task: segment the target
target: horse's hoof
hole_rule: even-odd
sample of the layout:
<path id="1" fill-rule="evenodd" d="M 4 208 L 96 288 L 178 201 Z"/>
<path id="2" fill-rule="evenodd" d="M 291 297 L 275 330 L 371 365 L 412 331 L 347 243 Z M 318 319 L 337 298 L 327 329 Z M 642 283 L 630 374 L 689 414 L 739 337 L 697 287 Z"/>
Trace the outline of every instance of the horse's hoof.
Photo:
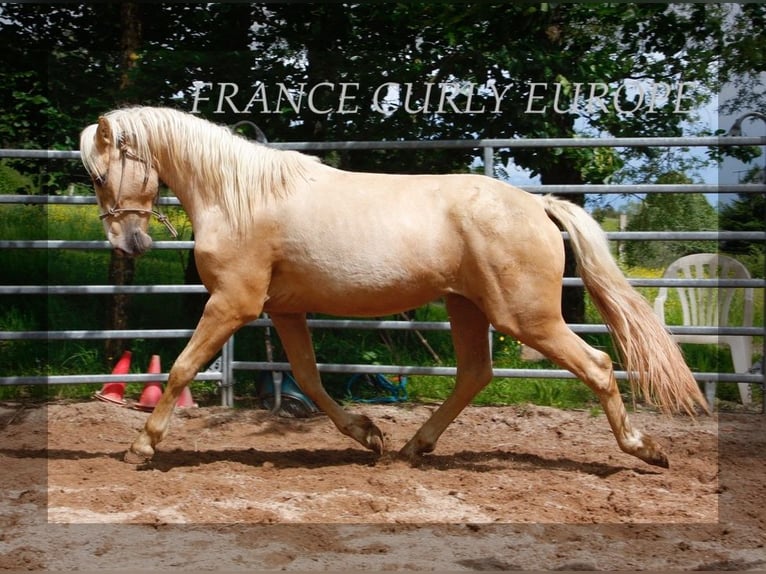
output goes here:
<path id="1" fill-rule="evenodd" d="M 380 456 L 384 450 L 384 441 L 382 432 L 366 415 L 357 415 L 352 419 L 354 422 L 346 427 L 338 427 L 343 433 L 353 438 L 363 446 L 371 450 Z"/>
<path id="2" fill-rule="evenodd" d="M 396 459 L 405 463 L 413 467 L 415 467 L 418 463 L 422 461 L 422 457 L 415 452 L 402 448 L 397 452 Z"/>
<path id="3" fill-rule="evenodd" d="M 138 466 L 148 463 L 152 459 L 153 451 L 150 455 L 137 453 L 132 449 L 127 450 L 125 454 L 123 459 L 126 463 Z"/>
<path id="4" fill-rule="evenodd" d="M 384 442 L 383 437 L 381 431 L 374 425 L 369 431 L 366 438 L 366 446 L 378 455 L 382 455 L 384 451 Z"/>
<path id="5" fill-rule="evenodd" d="M 669 462 L 667 457 L 660 446 L 651 438 L 645 435 L 642 439 L 643 445 L 633 454 L 645 462 L 652 465 L 664 468 L 669 468 Z"/>
<path id="6" fill-rule="evenodd" d="M 399 457 L 413 465 L 422 460 L 422 455 L 432 452 L 436 446 L 432 444 L 424 444 L 414 438 L 402 447 L 399 452 Z"/>
<path id="7" fill-rule="evenodd" d="M 660 467 L 665 468 L 669 468 L 669 461 L 666 455 L 663 452 L 659 451 L 643 456 L 638 456 L 643 460 L 649 464 Z"/>

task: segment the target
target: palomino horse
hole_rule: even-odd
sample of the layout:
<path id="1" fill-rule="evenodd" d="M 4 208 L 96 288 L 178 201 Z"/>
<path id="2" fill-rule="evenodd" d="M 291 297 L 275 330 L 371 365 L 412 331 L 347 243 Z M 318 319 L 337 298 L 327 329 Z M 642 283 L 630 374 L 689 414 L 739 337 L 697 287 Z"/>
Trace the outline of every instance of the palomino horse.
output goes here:
<path id="1" fill-rule="evenodd" d="M 340 431 L 379 454 L 384 450 L 382 431 L 367 417 L 345 411 L 322 388 L 305 314 L 312 312 L 349 316 L 379 316 L 397 313 L 443 297 L 446 302 L 458 364 L 454 391 L 399 452 L 410 460 L 433 449 L 443 431 L 493 376 L 487 335 L 489 324 L 539 351 L 580 378 L 598 395 L 620 449 L 651 464 L 668 467 L 667 458 L 656 441 L 630 424 L 608 355 L 589 346 L 569 329 L 562 318 L 560 306 L 564 258 L 563 242 L 557 221 L 570 235 L 582 279 L 617 343 L 625 366 L 643 395 L 664 410 L 695 412 L 695 404 L 707 411 L 703 397 L 678 348 L 645 301 L 625 279 L 612 258 L 603 232 L 582 208 L 550 196 L 536 196 L 493 179 L 476 175 L 389 175 L 340 171 L 302 154 L 254 144 L 196 116 L 165 108 L 138 107 L 111 111 L 81 133 L 82 162 L 93 179 L 107 237 L 115 249 L 135 257 L 150 248 L 152 241 L 146 232 L 161 178 L 176 194 L 193 224 L 197 268 L 210 296 L 196 330 L 170 371 L 166 391 L 124 458 L 133 464 L 148 461 L 168 430 L 174 405 L 184 387 L 235 331 L 264 312 L 269 312 L 300 387 L 329 417 Z"/>

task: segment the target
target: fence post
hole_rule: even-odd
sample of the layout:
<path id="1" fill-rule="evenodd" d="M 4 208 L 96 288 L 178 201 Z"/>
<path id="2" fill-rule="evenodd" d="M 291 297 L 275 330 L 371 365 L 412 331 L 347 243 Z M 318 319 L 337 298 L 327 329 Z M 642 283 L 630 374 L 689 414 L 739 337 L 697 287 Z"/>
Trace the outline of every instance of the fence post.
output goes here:
<path id="1" fill-rule="evenodd" d="M 482 146 L 483 155 L 484 169 L 484 174 L 489 177 L 494 177 L 494 148 L 491 146 Z"/>
<path id="2" fill-rule="evenodd" d="M 233 370 L 232 366 L 234 343 L 234 335 L 232 335 L 222 347 L 221 364 L 222 377 L 221 384 L 221 405 L 225 407 L 233 407 Z"/>

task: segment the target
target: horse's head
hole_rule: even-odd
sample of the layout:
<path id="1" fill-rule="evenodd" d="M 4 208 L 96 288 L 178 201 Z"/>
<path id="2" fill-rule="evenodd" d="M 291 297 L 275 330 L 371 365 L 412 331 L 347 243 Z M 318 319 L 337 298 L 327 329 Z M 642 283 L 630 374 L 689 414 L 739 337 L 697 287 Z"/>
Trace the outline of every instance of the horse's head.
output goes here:
<path id="1" fill-rule="evenodd" d="M 151 158 L 137 153 L 131 145 L 129 134 L 117 133 L 107 118 L 101 117 L 98 123 L 87 127 L 81 132 L 80 147 L 83 164 L 92 178 L 107 238 L 115 249 L 131 256 L 141 255 L 151 247 L 153 239 L 146 233 L 151 215 L 158 215 L 173 233 L 172 226 L 153 207 L 159 188 L 159 179 Z"/>

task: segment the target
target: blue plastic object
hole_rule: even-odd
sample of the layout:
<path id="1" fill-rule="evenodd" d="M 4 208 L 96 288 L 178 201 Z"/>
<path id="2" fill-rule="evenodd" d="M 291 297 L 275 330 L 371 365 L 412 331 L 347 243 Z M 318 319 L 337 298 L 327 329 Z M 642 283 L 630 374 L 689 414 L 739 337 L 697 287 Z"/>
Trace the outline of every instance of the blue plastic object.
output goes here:
<path id="1" fill-rule="evenodd" d="M 390 403 L 408 401 L 408 396 L 406 388 L 407 377 L 400 377 L 399 383 L 394 383 L 385 376 L 381 374 L 369 374 L 364 373 L 353 375 L 349 380 L 346 386 L 346 396 L 351 400 L 356 402 L 371 403 Z"/>
<path id="2" fill-rule="evenodd" d="M 264 374 L 258 384 L 258 397 L 263 407 L 281 416 L 300 418 L 309 417 L 320 412 L 314 402 L 300 390 L 295 380 L 289 372 L 281 373 L 268 372 Z"/>

